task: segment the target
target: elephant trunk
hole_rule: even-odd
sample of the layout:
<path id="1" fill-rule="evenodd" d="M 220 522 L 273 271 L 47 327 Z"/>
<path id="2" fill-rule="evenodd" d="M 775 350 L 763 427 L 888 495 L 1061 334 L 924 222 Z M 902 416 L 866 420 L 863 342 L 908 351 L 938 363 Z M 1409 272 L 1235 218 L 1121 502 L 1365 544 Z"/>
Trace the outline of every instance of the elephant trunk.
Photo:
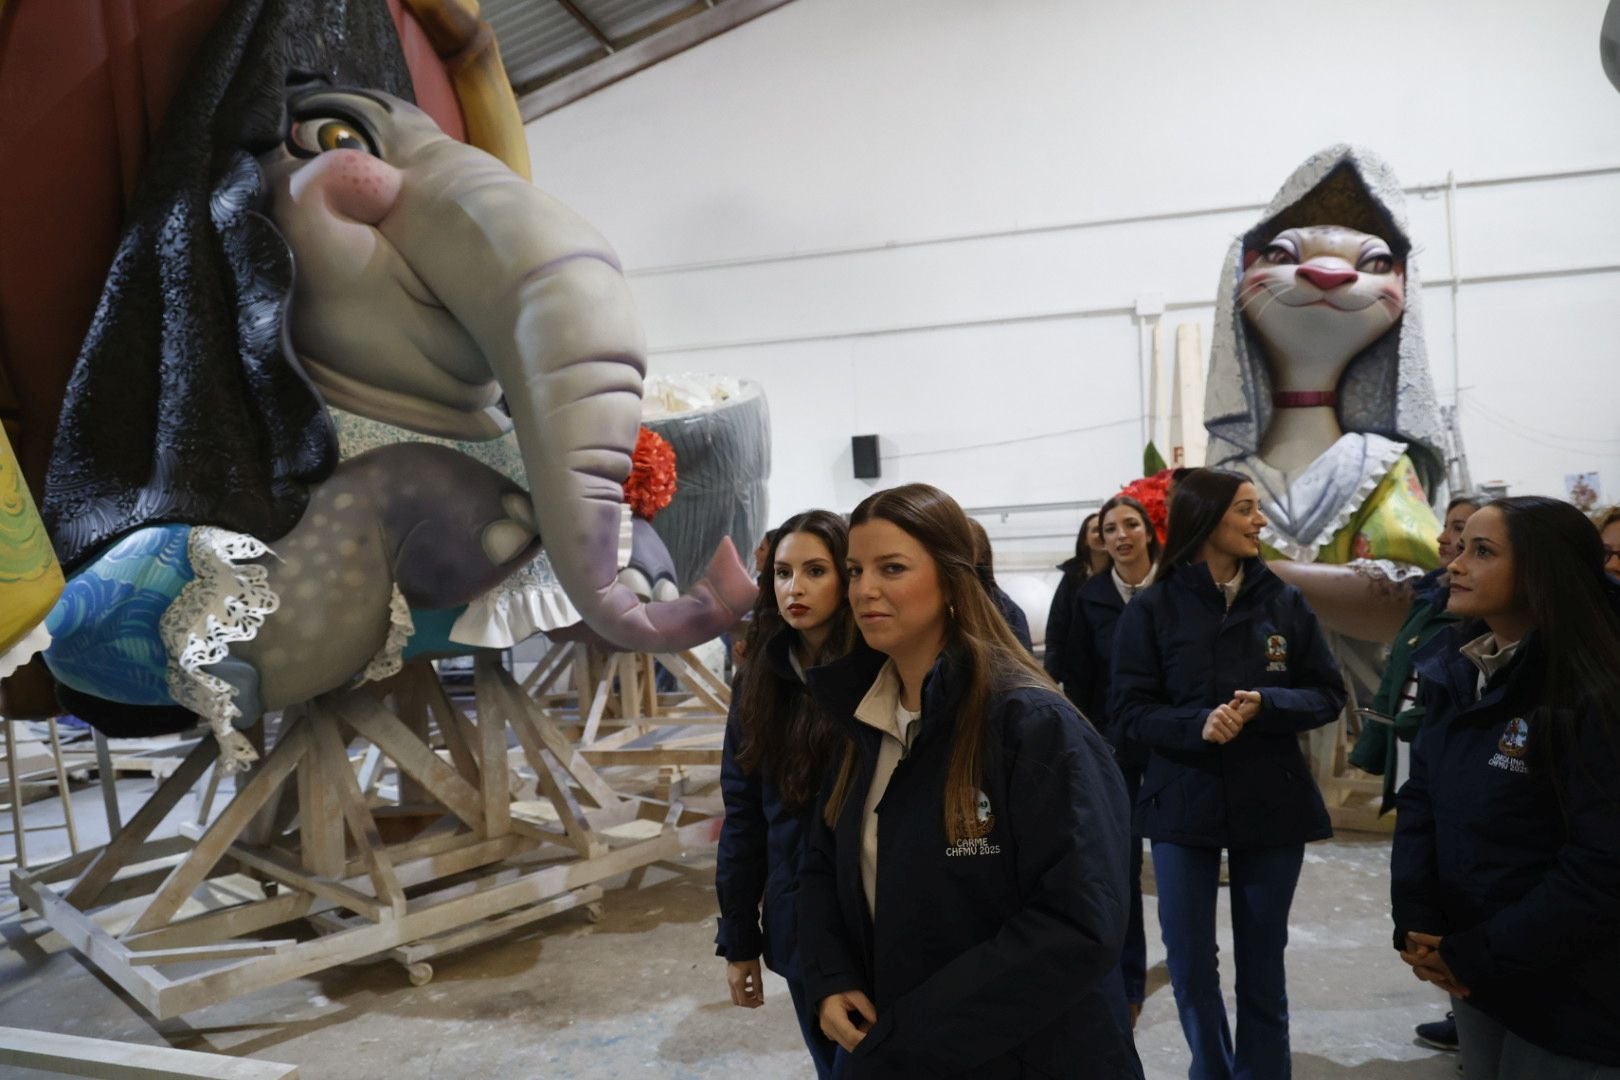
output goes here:
<path id="1" fill-rule="evenodd" d="M 627 283 L 608 244 L 577 215 L 519 178 L 497 168 L 461 170 L 449 199 L 457 205 L 448 213 L 436 207 L 447 233 L 439 238 L 440 266 L 422 277 L 446 307 L 470 330 L 504 392 L 521 449 L 541 539 L 558 579 L 588 626 L 608 641 L 633 651 L 660 652 L 688 647 L 717 636 L 735 623 L 754 601 L 755 588 L 729 539 L 723 540 L 703 578 L 684 596 L 665 602 L 644 602 L 617 580 L 617 549 L 624 490 L 639 429 L 645 367 L 643 339 Z"/>

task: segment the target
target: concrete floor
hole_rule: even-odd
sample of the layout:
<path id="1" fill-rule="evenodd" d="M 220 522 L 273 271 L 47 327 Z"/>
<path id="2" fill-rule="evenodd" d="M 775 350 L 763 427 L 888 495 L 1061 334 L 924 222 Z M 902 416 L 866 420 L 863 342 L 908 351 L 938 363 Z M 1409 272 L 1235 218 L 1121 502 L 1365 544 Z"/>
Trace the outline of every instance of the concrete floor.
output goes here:
<path id="1" fill-rule="evenodd" d="M 412 987 L 397 964 L 379 962 L 343 968 L 162 1022 L 151 1020 L 36 920 L 0 916 L 0 1024 L 254 1057 L 298 1065 L 309 1080 L 523 1077 L 592 1080 L 648 1075 L 667 1080 L 708 1077 L 810 1078 L 814 1075 L 804 1055 L 784 983 L 770 975 L 763 1009 L 748 1012 L 730 1006 L 721 961 L 712 955 L 715 904 L 712 853 L 695 853 L 673 869 L 653 868 L 638 890 L 610 889 L 600 924 L 571 911 L 514 936 L 435 961 L 436 977 L 426 987 Z M 1388 947 L 1387 838 L 1352 835 L 1309 847 L 1293 914 L 1289 963 L 1295 1078 L 1454 1080 L 1456 1059 L 1415 1045 L 1411 1025 L 1443 1015 L 1441 996 L 1411 977 Z M 1147 1076 L 1156 1080 L 1185 1076 L 1188 1062 L 1164 968 L 1162 947 L 1150 932 L 1149 995 L 1136 1036 Z M 78 819 L 87 843 L 100 843 L 106 830 L 98 792 L 91 787 L 74 793 Z M 119 785 L 126 818 L 155 785 L 150 779 L 124 778 Z M 65 853 L 65 839 L 58 833 L 30 833 L 31 856 Z M 54 799 L 27 807 L 35 823 L 60 818 Z M 0 914 L 16 911 L 8 893 L 0 893 Z M 1223 957 L 1230 957 L 1230 934 L 1222 934 Z M 1157 927 L 1150 895 L 1148 925 Z M 6 1076 L 45 1076 L 16 1070 Z"/>

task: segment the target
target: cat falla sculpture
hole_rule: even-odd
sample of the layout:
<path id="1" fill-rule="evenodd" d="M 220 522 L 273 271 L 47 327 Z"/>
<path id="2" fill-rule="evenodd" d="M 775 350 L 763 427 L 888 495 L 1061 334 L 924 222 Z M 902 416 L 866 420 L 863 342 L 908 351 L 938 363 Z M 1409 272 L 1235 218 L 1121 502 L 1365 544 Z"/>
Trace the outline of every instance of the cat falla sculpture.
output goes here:
<path id="1" fill-rule="evenodd" d="M 1398 626 L 1408 601 L 1399 581 L 1437 565 L 1435 501 L 1442 496 L 1445 466 L 1441 424 L 1424 348 L 1419 286 L 1398 183 L 1387 165 L 1366 150 L 1336 145 L 1309 158 L 1286 182 L 1255 227 L 1233 244 L 1223 269 L 1206 399 L 1209 463 L 1243 472 L 1255 479 L 1269 523 L 1264 536 L 1278 574 L 1301 586 L 1328 625 L 1353 638 L 1385 643 Z"/>

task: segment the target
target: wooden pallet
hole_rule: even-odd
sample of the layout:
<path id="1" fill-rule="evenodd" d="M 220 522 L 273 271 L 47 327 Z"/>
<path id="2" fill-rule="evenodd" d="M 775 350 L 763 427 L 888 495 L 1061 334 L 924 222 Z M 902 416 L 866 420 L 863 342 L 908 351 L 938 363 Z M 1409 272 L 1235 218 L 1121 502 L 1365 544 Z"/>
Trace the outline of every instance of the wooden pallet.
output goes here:
<path id="1" fill-rule="evenodd" d="M 715 842 L 720 821 L 679 801 L 619 795 L 491 655 L 476 665 L 474 716 L 452 706 L 427 663 L 416 662 L 380 688 L 340 691 L 287 711 L 274 745 L 219 814 L 195 836 L 150 841 L 150 834 L 215 761 L 213 740 L 199 743 L 109 844 L 39 871 L 11 874 L 16 895 L 154 1017 L 166 1018 L 377 954 L 399 961 L 419 984 L 432 976 L 429 959 L 576 906 L 598 914 L 603 881 Z M 521 820 L 513 815 L 507 732 L 511 733 L 555 822 Z M 350 760 L 351 741 L 373 749 L 399 773 L 395 799 L 382 804 Z M 383 839 L 402 820 L 417 823 L 405 838 Z M 634 837 L 622 835 L 631 823 L 646 823 Z M 445 745 L 444 757 L 432 749 L 434 734 Z"/>

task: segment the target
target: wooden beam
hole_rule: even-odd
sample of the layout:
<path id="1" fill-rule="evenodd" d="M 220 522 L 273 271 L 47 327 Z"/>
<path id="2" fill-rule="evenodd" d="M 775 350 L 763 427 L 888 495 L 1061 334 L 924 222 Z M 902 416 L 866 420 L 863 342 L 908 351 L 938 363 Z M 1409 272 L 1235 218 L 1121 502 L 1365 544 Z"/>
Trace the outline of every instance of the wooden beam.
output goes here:
<path id="1" fill-rule="evenodd" d="M 378 899 L 388 905 L 390 916 L 397 917 L 404 914 L 405 899 L 391 863 L 382 852 L 383 845 L 374 819 L 365 805 L 364 798 L 348 762 L 345 748 L 337 734 L 335 723 L 322 725 L 314 732 L 315 752 L 310 756 L 322 759 L 322 775 L 332 775 L 332 793 L 355 844 Z"/>
<path id="2" fill-rule="evenodd" d="M 719 766 L 722 762 L 722 749 L 688 749 L 647 747 L 606 750 L 586 750 L 582 752 L 585 759 L 593 765 L 607 766 L 626 765 L 655 766 Z"/>
<path id="3" fill-rule="evenodd" d="M 311 894 L 361 915 L 374 922 L 391 917 L 393 912 L 380 901 L 348 885 L 317 876 L 283 860 L 279 855 L 267 849 L 253 849 L 243 845 L 232 845 L 227 852 L 228 856 L 243 866 L 253 869 L 287 887 Z"/>
<path id="4" fill-rule="evenodd" d="M 260 809 L 276 794 L 302 758 L 308 747 L 307 725 L 301 717 L 282 733 L 274 749 L 244 787 L 207 830 L 189 855 L 173 870 L 163 886 L 131 927 L 128 933 L 139 933 L 156 929 L 168 923 L 212 868 L 247 827 Z"/>
<path id="5" fill-rule="evenodd" d="M 486 837 L 494 838 L 506 835 L 510 830 L 510 807 L 509 772 L 506 743 L 506 709 L 498 699 L 499 691 L 495 669 L 504 672 L 497 656 L 486 653 L 475 658 L 475 698 L 478 710 L 476 743 L 482 780 L 480 790 L 483 812 L 483 830 Z"/>
<path id="6" fill-rule="evenodd" d="M 351 695 L 331 704 L 347 723 L 394 761 L 401 772 L 413 778 L 456 816 L 475 829 L 483 828 L 483 807 L 479 793 L 379 703 L 362 695 Z"/>
<path id="7" fill-rule="evenodd" d="M 83 1077 L 152 1080 L 297 1080 L 299 1073 L 297 1066 L 193 1051 L 0 1026 L 0 1064 Z"/>
<path id="8" fill-rule="evenodd" d="M 324 762 L 314 746 L 302 756 L 297 768 L 296 782 L 299 820 L 299 854 L 302 865 L 312 876 L 320 878 L 338 878 L 343 872 L 346 862 L 344 823 L 332 789 L 341 778 L 330 773 L 351 771 L 346 755 L 340 746 L 334 761 Z M 324 729 L 335 738 L 335 729 L 339 722 L 337 715 L 324 709 L 316 702 L 306 706 L 307 730 Z"/>
<path id="9" fill-rule="evenodd" d="M 152 966 L 164 964 L 235 959 L 273 955 L 298 943 L 296 939 L 230 941 L 218 944 L 140 951 L 131 951 L 129 963 L 134 966 Z"/>

